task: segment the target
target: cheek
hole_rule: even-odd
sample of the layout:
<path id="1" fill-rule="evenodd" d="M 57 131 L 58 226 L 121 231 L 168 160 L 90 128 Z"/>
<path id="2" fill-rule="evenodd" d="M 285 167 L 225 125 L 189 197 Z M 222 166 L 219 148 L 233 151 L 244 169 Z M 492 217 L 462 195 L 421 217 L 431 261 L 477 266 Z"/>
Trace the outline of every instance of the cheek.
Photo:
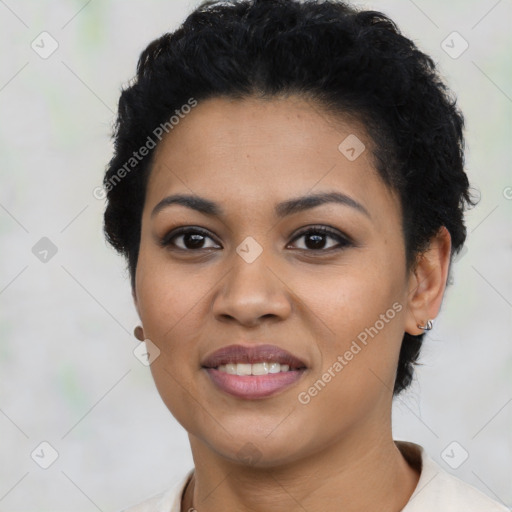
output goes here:
<path id="1" fill-rule="evenodd" d="M 208 286 L 208 273 L 186 268 L 182 266 L 171 265 L 165 258 L 166 257 L 141 247 L 137 269 L 137 287 L 138 307 L 146 336 L 156 343 L 164 344 L 176 338 L 176 333 L 180 332 L 203 305 L 201 301 Z"/>
<path id="2" fill-rule="evenodd" d="M 393 386 L 397 360 L 403 335 L 403 316 L 405 309 L 403 302 L 403 289 L 405 285 L 399 274 L 400 264 L 393 265 L 390 259 L 386 261 L 376 259 L 377 264 L 368 263 L 341 270 L 334 275 L 331 268 L 330 276 L 315 276 L 315 286 L 308 286 L 307 281 L 301 280 L 300 291 L 313 317 L 321 320 L 322 330 L 320 336 L 315 336 L 321 361 L 318 369 L 310 380 L 314 382 L 321 380 L 317 387 L 331 390 L 323 396 L 328 402 L 332 398 L 338 401 L 343 397 L 343 403 L 356 405 L 382 392 L 388 393 L 388 388 Z"/>
<path id="3" fill-rule="evenodd" d="M 400 284 L 400 280 L 396 270 L 399 266 L 388 265 L 386 269 L 381 263 L 379 268 L 369 262 L 364 264 L 356 265 L 337 270 L 331 267 L 323 273 L 316 273 L 309 276 L 301 275 L 292 286 L 296 293 L 314 315 L 321 321 L 325 328 L 331 335 L 331 340 L 345 341 L 354 338 L 366 328 L 372 326 L 397 302 L 402 301 L 404 283 Z M 396 307 L 388 315 L 393 321 L 397 316 Z"/>
<path id="4" fill-rule="evenodd" d="M 187 402 L 185 394 L 180 401 L 177 396 L 181 393 L 181 385 L 186 389 L 192 389 L 191 380 L 197 368 L 199 358 L 198 349 L 198 342 L 201 335 L 201 327 L 208 312 L 205 292 L 213 285 L 209 282 L 207 273 L 195 272 L 188 275 L 186 270 L 171 265 L 160 257 L 141 250 L 137 271 L 137 286 L 138 308 L 145 334 L 159 349 L 159 354 L 150 367 L 157 387 L 164 401 L 173 413 L 178 412 L 173 410 L 174 405 Z"/>
<path id="5" fill-rule="evenodd" d="M 201 332 L 200 328 L 207 313 L 205 292 L 209 287 L 204 280 L 205 276 L 201 278 L 203 285 L 197 285 L 198 277 L 188 276 L 182 270 L 178 271 L 170 265 L 151 262 L 144 255 L 139 261 L 137 291 L 140 314 L 145 334 L 159 349 L 159 355 L 151 364 L 150 369 L 157 389 L 163 401 L 171 413 L 187 431 L 194 433 L 199 426 L 208 420 L 201 416 L 201 407 L 193 408 L 190 403 L 199 404 L 201 400 L 197 393 L 195 381 L 199 356 L 197 347 Z"/>
<path id="6" fill-rule="evenodd" d="M 314 310 L 330 328 L 329 335 L 316 337 L 321 361 L 299 392 L 298 401 L 311 411 L 304 423 L 321 437 L 327 435 L 336 436 L 339 430 L 348 430 L 382 410 L 381 405 L 390 400 L 395 378 L 397 360 L 403 334 L 402 323 L 403 307 L 390 290 L 385 290 L 383 286 L 362 286 L 360 282 L 353 282 L 354 289 L 347 280 L 342 292 L 333 286 L 312 299 Z M 320 423 L 314 418 L 323 418 Z"/>

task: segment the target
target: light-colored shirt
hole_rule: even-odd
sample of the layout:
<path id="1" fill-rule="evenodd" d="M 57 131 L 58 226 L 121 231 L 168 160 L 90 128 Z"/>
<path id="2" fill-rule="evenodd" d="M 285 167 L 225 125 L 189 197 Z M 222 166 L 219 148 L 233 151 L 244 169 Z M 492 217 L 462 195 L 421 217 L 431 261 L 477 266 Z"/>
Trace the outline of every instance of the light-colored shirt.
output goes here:
<path id="1" fill-rule="evenodd" d="M 461 480 L 447 472 L 428 456 L 422 446 L 415 443 L 395 440 L 395 443 L 409 464 L 420 472 L 420 477 L 416 487 L 408 502 L 401 512 L 510 512 L 507 507 L 492 499 L 471 485 Z M 167 491 L 133 507 L 127 509 L 123 512 L 190 512 L 180 510 L 182 495 L 185 488 L 193 473 L 192 467 L 177 485 Z"/>

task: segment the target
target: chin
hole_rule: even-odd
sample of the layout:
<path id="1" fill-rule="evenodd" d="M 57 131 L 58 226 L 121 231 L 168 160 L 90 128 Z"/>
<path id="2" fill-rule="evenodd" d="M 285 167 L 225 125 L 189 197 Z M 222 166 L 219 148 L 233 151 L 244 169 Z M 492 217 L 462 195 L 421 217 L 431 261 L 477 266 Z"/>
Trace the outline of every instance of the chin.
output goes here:
<path id="1" fill-rule="evenodd" d="M 297 448 L 297 444 L 291 436 L 282 436 L 286 439 L 276 439 L 272 440 L 264 435 L 246 435 L 242 437 L 232 437 L 226 436 L 221 440 L 203 439 L 209 447 L 220 456 L 233 463 L 248 467 L 266 469 L 279 467 L 293 462 L 302 456 Z"/>

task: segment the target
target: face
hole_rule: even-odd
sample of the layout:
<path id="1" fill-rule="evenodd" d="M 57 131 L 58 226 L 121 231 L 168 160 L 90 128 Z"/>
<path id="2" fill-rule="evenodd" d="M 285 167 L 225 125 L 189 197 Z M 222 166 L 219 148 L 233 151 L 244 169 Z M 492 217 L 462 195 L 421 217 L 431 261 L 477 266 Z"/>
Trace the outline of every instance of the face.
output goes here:
<path id="1" fill-rule="evenodd" d="M 389 419 L 398 354 L 408 317 L 408 280 L 399 200 L 377 175 L 370 150 L 371 142 L 360 124 L 348 119 L 329 120 L 314 104 L 295 96 L 284 99 L 210 99 L 199 103 L 157 147 L 145 199 L 134 297 L 145 335 L 160 352 L 150 367 L 157 387 L 165 404 L 198 446 L 228 461 L 252 459 L 253 464 L 270 466 L 317 454 L 344 439 L 354 440 L 377 436 Z M 247 366 L 236 366 L 236 356 L 247 363 L 245 350 L 269 344 L 295 357 L 290 369 L 274 364 L 276 373 L 262 376 L 232 375 L 225 371 L 246 372 Z M 213 352 L 235 344 L 243 348 L 231 355 L 230 371 L 205 367 Z M 251 373 L 267 372 L 278 353 L 266 350 L 255 357 L 270 365 L 253 365 Z M 185 204 L 168 198 L 182 194 L 209 201 Z"/>

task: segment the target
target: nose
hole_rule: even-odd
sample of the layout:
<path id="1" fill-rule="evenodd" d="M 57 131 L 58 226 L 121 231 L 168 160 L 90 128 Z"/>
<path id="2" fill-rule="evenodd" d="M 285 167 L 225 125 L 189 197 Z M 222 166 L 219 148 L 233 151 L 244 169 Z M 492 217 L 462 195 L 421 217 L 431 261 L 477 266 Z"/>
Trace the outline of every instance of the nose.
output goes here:
<path id="1" fill-rule="evenodd" d="M 283 320 L 289 316 L 292 310 L 292 306 L 287 287 L 276 271 L 268 267 L 265 261 L 261 256 L 251 263 L 244 261 L 237 253 L 234 257 L 234 262 L 231 269 L 220 283 L 219 288 L 213 299 L 212 310 L 215 317 L 220 321 L 236 322 L 245 326 L 256 326 L 266 319 Z"/>

